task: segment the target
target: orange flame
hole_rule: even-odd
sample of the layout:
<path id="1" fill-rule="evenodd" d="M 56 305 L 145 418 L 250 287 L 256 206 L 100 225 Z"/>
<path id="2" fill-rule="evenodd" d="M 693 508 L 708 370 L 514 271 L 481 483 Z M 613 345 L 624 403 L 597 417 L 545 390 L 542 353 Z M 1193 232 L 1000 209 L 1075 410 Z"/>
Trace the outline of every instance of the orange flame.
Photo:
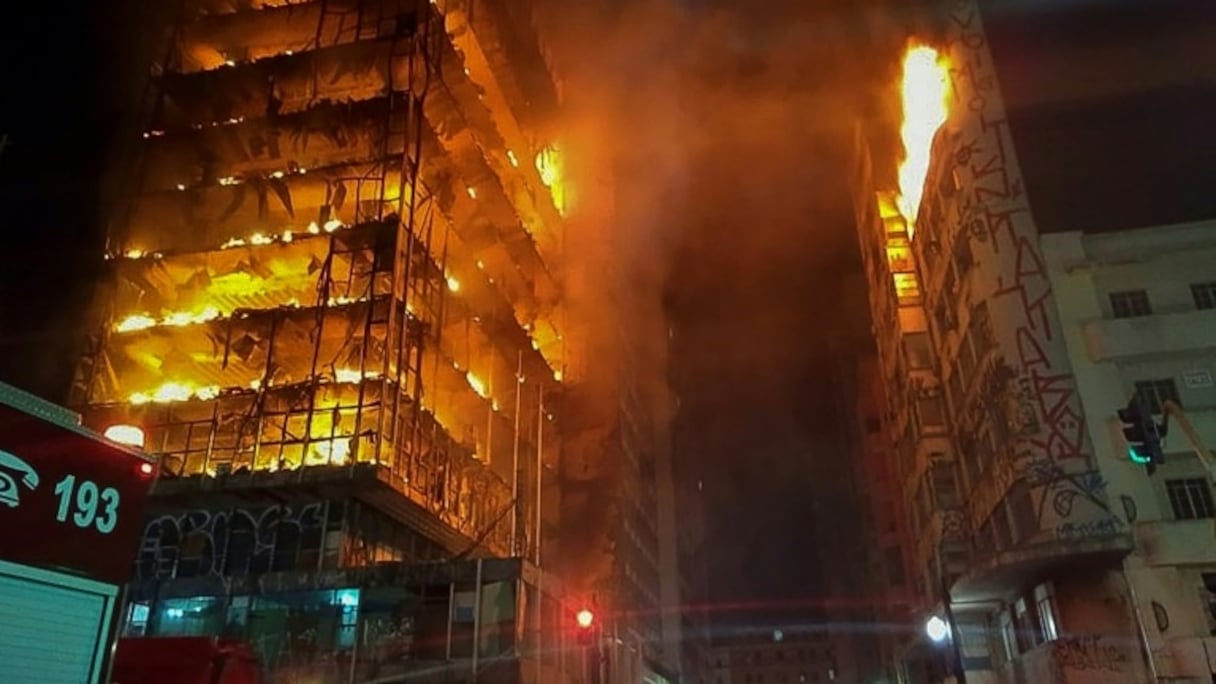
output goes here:
<path id="1" fill-rule="evenodd" d="M 908 223 L 908 235 L 912 236 L 922 197 L 924 184 L 929 168 L 932 143 L 937 131 L 947 119 L 950 88 L 948 62 L 935 48 L 922 45 L 911 45 L 906 52 L 903 63 L 902 94 L 903 118 L 900 131 L 904 154 L 898 170 L 900 212 Z"/>

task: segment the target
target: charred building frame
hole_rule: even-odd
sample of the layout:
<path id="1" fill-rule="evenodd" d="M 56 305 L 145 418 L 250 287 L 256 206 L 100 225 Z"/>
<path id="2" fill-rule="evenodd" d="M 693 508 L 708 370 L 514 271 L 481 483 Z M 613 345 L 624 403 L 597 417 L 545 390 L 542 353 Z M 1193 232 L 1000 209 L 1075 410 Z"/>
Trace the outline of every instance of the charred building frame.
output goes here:
<path id="1" fill-rule="evenodd" d="M 369 674 L 426 660 L 481 662 L 539 652 L 538 634 L 561 635 L 558 607 L 559 583 L 537 570 L 559 506 L 552 470 L 558 458 L 557 407 L 565 361 L 564 312 L 554 268 L 561 261 L 565 203 L 560 150 L 543 132 L 557 99 L 525 4 L 436 0 L 184 0 L 167 30 L 164 57 L 156 64 L 135 182 L 109 233 L 110 276 L 98 299 L 96 324 L 71 397 L 92 427 L 136 426 L 163 465 L 131 592 L 130 629 L 149 634 L 220 634 L 254 640 L 268 667 Z M 536 603 L 547 607 L 542 631 Z"/>

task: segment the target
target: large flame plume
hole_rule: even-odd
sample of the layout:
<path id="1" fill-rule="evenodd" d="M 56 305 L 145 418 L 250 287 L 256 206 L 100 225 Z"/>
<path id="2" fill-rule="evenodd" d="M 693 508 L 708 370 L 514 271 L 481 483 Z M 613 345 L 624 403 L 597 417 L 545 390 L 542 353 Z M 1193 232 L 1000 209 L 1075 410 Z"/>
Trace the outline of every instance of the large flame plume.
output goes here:
<path id="1" fill-rule="evenodd" d="M 903 149 L 903 159 L 898 167 L 899 211 L 907 221 L 910 238 L 919 212 L 925 180 L 929 169 L 931 147 L 936 133 L 948 117 L 948 101 L 950 94 L 949 66 L 945 57 L 932 47 L 912 44 L 904 56 L 901 90 L 903 119 L 900 132 Z"/>

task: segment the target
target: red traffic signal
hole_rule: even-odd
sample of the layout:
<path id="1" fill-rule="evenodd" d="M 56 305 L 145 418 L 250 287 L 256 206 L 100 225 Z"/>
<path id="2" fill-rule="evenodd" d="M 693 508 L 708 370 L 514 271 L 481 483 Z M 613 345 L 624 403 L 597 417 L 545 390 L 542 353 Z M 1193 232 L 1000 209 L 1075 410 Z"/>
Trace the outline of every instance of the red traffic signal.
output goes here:
<path id="1" fill-rule="evenodd" d="M 591 645 L 594 641 L 593 637 L 595 617 L 591 610 L 585 608 L 580 610 L 575 614 L 575 618 L 577 627 L 576 634 L 576 639 L 579 644 L 585 646 Z"/>
<path id="2" fill-rule="evenodd" d="M 578 611 L 576 615 L 576 621 L 579 627 L 585 630 L 591 628 L 594 622 L 594 615 L 591 610 L 585 608 Z"/>

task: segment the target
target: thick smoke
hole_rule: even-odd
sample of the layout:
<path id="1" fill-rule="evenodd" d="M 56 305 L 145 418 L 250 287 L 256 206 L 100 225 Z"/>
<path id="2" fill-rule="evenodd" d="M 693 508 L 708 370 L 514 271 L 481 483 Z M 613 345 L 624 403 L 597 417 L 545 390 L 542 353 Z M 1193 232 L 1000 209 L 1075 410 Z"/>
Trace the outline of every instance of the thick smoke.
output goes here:
<path id="1" fill-rule="evenodd" d="M 627 2 L 550 3 L 541 29 L 562 84 L 563 108 L 553 128 L 560 133 L 575 199 L 566 235 L 566 258 L 562 274 L 568 310 L 568 390 L 562 408 L 565 433 L 560 571 L 578 588 L 592 590 L 609 576 L 622 452 L 618 418 L 623 396 L 638 395 L 657 444 L 665 444 L 674 404 L 668 385 L 668 322 L 664 306 L 719 309 L 740 319 L 734 333 L 723 336 L 721 322 L 692 346 L 681 345 L 682 329 L 673 330 L 680 359 L 671 359 L 682 390 L 697 394 L 683 398 L 683 422 L 697 422 L 699 407 L 741 401 L 772 402 L 780 397 L 746 395 L 762 376 L 779 376 L 791 363 L 790 330 L 806 324 L 806 309 L 791 305 L 791 291 L 803 288 L 806 307 L 824 306 L 820 335 L 835 338 L 856 327 L 857 317 L 831 320 L 836 283 L 813 274 L 848 270 L 855 259 L 855 240 L 840 220 L 849 214 L 843 180 L 851 127 L 872 93 L 882 89 L 888 59 L 875 59 L 871 53 L 892 51 L 874 40 L 877 13 L 850 3 L 679 4 L 673 0 L 631 0 Z M 746 448 L 748 439 L 724 439 Z"/>
<path id="2" fill-rule="evenodd" d="M 561 407 L 565 442 L 562 460 L 562 524 L 559 569 L 577 591 L 594 592 L 604 587 L 611 574 L 624 454 L 622 408 L 632 410 L 643 431 L 643 449 L 664 448 L 671 404 L 666 377 L 666 331 L 662 297 L 677 218 L 686 193 L 688 131 L 683 92 L 689 45 L 671 38 L 689 34 L 688 18 L 673 6 L 640 2 L 607 8 L 588 3 L 563 3 L 549 15 L 548 43 L 562 82 L 563 104 L 558 129 L 574 199 L 566 236 L 562 277 L 568 317 L 568 388 Z"/>
<path id="3" fill-rule="evenodd" d="M 563 278 L 569 309 L 570 383 L 561 411 L 564 425 L 562 532 L 558 568 L 578 590 L 596 590 L 610 575 L 622 456 L 618 417 L 622 397 L 637 392 L 657 444 L 665 444 L 669 427 L 679 429 L 681 448 L 698 452 L 704 474 L 680 473 L 684 479 L 706 477 L 709 504 L 748 529 L 714 539 L 716 547 L 727 548 L 738 538 L 772 537 L 773 516 L 751 507 L 745 520 L 739 516 L 743 490 L 771 490 L 771 482 L 804 482 L 815 441 L 793 387 L 805 393 L 816 385 L 814 360 L 865 337 L 865 308 L 841 306 L 840 290 L 857 263 L 846 182 L 852 130 L 859 119 L 890 120 L 891 111 L 883 96 L 893 81 L 903 32 L 873 2 L 679 3 L 674 0 L 633 0 L 622 3 L 551 3 L 544 34 L 564 86 L 560 130 L 576 199 L 567 234 Z M 777 559 L 739 547 L 714 562 L 724 575 L 743 575 Z M 682 394 L 677 415 L 667 379 Z"/>

